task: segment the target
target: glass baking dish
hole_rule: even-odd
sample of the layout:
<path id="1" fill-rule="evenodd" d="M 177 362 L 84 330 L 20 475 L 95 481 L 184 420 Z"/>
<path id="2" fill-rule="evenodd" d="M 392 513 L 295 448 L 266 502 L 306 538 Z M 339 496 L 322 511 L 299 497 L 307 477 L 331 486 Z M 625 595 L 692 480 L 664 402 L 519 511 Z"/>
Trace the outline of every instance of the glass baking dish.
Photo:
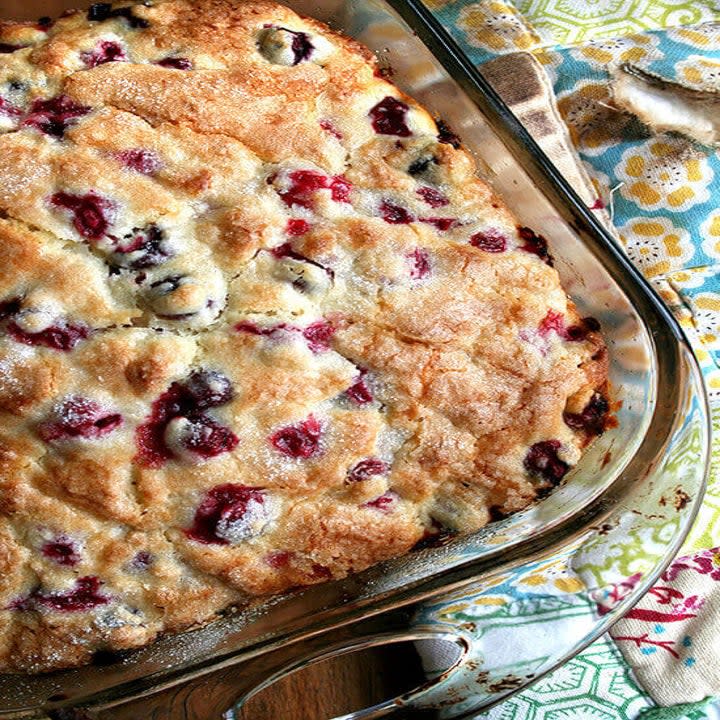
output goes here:
<path id="1" fill-rule="evenodd" d="M 0 718 L 150 718 L 180 720 L 215 720 L 232 717 L 231 707 L 278 678 L 321 658 L 399 639 L 445 639 L 458 645 L 456 662 L 410 694 L 343 717 L 467 718 L 539 677 L 598 637 L 648 589 L 682 544 L 701 502 L 709 459 L 710 427 L 700 373 L 684 336 L 665 307 L 486 82 L 417 0 L 290 0 L 285 3 L 302 14 L 313 16 L 368 45 L 394 70 L 393 81 L 452 127 L 521 223 L 548 237 L 557 268 L 581 315 L 599 318 L 610 350 L 613 395 L 620 403 L 616 426 L 597 439 L 561 488 L 529 509 L 443 547 L 419 551 L 347 579 L 264 600 L 251 609 L 232 612 L 205 627 L 161 639 L 149 647 L 88 667 L 41 676 L 0 676 Z M 513 683 L 494 682 L 506 678 L 508 665 L 494 657 L 483 622 L 460 622 L 454 609 L 480 606 L 503 587 L 515 587 L 540 566 L 569 581 L 553 597 L 584 605 L 582 620 L 558 636 L 540 659 L 506 622 L 504 639 L 516 667 L 528 670 Z M 57 14 L 75 2 L 41 2 L 40 14 Z"/>

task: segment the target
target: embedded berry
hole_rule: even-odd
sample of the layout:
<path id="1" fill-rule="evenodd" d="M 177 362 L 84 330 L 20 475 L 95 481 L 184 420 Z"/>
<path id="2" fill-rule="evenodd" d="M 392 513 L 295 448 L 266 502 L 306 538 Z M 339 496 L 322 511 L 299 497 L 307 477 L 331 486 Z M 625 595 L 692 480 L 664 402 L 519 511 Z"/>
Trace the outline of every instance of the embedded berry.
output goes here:
<path id="1" fill-rule="evenodd" d="M 430 528 L 426 529 L 422 538 L 413 546 L 413 550 L 418 550 L 441 547 L 446 545 L 452 541 L 458 534 L 458 530 L 446 526 L 435 518 L 431 518 L 431 524 Z"/>
<path id="2" fill-rule="evenodd" d="M 288 258 L 298 261 L 310 264 L 323 270 L 331 280 L 334 279 L 335 274 L 333 270 L 305 256 L 293 249 L 290 242 L 275 247 L 270 250 L 271 254 L 277 259 Z M 299 224 L 305 221 L 299 220 Z M 295 221 L 291 220 L 289 223 Z"/>
<path id="3" fill-rule="evenodd" d="M 196 370 L 189 377 L 185 384 L 187 393 L 195 408 L 203 409 L 225 405 L 234 399 L 234 390 L 231 382 L 228 377 L 218 371 L 210 370 Z"/>
<path id="4" fill-rule="evenodd" d="M 134 269 L 142 269 L 157 266 L 172 257 L 172 253 L 164 242 L 164 235 L 161 229 L 155 224 L 151 224 L 143 228 L 134 228 L 132 232 L 125 236 L 121 242 L 115 247 L 113 259 L 118 266 Z"/>
<path id="5" fill-rule="evenodd" d="M 352 189 L 352 184 L 347 179 L 342 176 L 334 176 L 330 181 L 331 198 L 337 202 L 350 203 L 350 193 Z"/>
<path id="6" fill-rule="evenodd" d="M 161 162 L 159 156 L 153 151 L 141 148 L 134 148 L 120 152 L 115 155 L 116 159 L 123 164 L 127 168 L 146 175 L 151 175 L 157 172 L 161 166 Z"/>
<path id="7" fill-rule="evenodd" d="M 330 349 L 330 341 L 336 329 L 332 324 L 324 320 L 320 320 L 305 327 L 302 331 L 303 336 L 307 342 L 311 351 L 316 353 Z"/>
<path id="8" fill-rule="evenodd" d="M 320 127 L 327 132 L 339 140 L 343 140 L 343 135 L 335 126 L 331 121 L 326 119 L 319 120 Z"/>
<path id="9" fill-rule="evenodd" d="M 595 333 L 600 331 L 600 323 L 594 318 L 591 317 L 581 318 L 580 323 L 567 327 L 565 334 L 566 339 L 570 341 L 584 341 L 590 333 Z"/>
<path id="10" fill-rule="evenodd" d="M 470 239 L 470 244 L 485 252 L 494 253 L 499 253 L 504 252 L 507 248 L 507 239 L 505 235 L 499 231 L 494 229 L 490 229 L 474 234 Z"/>
<path id="11" fill-rule="evenodd" d="M 519 227 L 518 232 L 524 244 L 520 246 L 520 249 L 536 255 L 546 263 L 552 267 L 553 263 L 551 255 L 549 254 L 547 242 L 543 236 L 537 235 L 532 229 L 525 227 Z"/>
<path id="12" fill-rule="evenodd" d="M 431 217 L 421 217 L 418 221 L 433 225 L 438 231 L 448 231 L 459 224 L 458 220 L 455 218 Z"/>
<path id="13" fill-rule="evenodd" d="M 61 95 L 45 100 L 35 100 L 31 106 L 30 111 L 23 123 L 24 126 L 36 128 L 42 132 L 53 137 L 62 138 L 67 128 L 77 122 L 77 120 L 90 112 L 91 108 L 79 105 L 66 96 Z"/>
<path id="14" fill-rule="evenodd" d="M 189 71 L 194 69 L 194 64 L 190 59 L 181 57 L 168 57 L 154 62 L 154 64 L 165 68 Z"/>
<path id="15" fill-rule="evenodd" d="M 55 193 L 50 199 L 51 205 L 70 211 L 73 217 L 73 224 L 76 230 L 80 235 L 89 240 L 98 240 L 105 236 L 115 215 L 116 207 L 110 200 L 99 195 L 93 191 L 83 195 L 77 195 L 64 192 Z"/>
<path id="16" fill-rule="evenodd" d="M 610 407 L 607 399 L 599 393 L 594 393 L 586 407 L 579 413 L 574 413 L 564 412 L 563 417 L 566 424 L 572 429 L 585 432 L 589 435 L 599 435 L 603 433 L 607 426 L 608 418 Z"/>
<path id="17" fill-rule="evenodd" d="M 379 497 L 365 503 L 364 507 L 374 508 L 384 513 L 391 512 L 394 506 L 398 500 L 398 496 L 392 491 L 388 491 Z"/>
<path id="18" fill-rule="evenodd" d="M 103 64 L 111 62 L 121 62 L 129 60 L 124 50 L 120 44 L 116 42 L 107 40 L 100 40 L 92 51 L 81 53 L 80 57 L 89 70 Z"/>
<path id="19" fill-rule="evenodd" d="M 306 220 L 293 218 L 288 220 L 285 231 L 287 235 L 294 237 L 301 236 L 307 233 L 310 229 L 310 225 Z"/>
<path id="20" fill-rule="evenodd" d="M 447 124 L 442 120 L 438 119 L 436 123 L 438 128 L 438 133 L 437 138 L 440 143 L 449 144 L 456 149 L 460 149 L 461 143 L 459 138 Z"/>
<path id="21" fill-rule="evenodd" d="M 138 551 L 129 564 L 131 570 L 141 572 L 145 571 L 154 563 L 155 558 L 149 551 Z"/>
<path id="22" fill-rule="evenodd" d="M 390 224 L 408 224 L 414 221 L 414 217 L 410 214 L 408 210 L 389 201 L 383 200 L 380 206 L 380 212 L 383 220 Z"/>
<path id="23" fill-rule="evenodd" d="M 233 544 L 260 534 L 269 521 L 269 514 L 265 505 L 266 495 L 262 488 L 227 483 L 212 488 L 205 496 L 195 512 L 193 525 L 184 532 L 189 538 L 205 544 L 215 544 L 224 545 Z"/>
<path id="24" fill-rule="evenodd" d="M 43 608 L 60 612 L 75 612 L 86 611 L 109 603 L 111 598 L 100 592 L 101 581 L 95 576 L 86 576 L 77 579 L 73 587 L 65 592 L 44 592 L 38 589 L 32 592 L 28 597 L 13 603 L 12 607 L 17 610 L 24 611 L 35 610 Z"/>
<path id="25" fill-rule="evenodd" d="M 283 427 L 270 436 L 269 441 L 276 450 L 289 457 L 299 459 L 307 459 L 319 453 L 322 433 L 322 427 L 320 423 L 313 415 L 309 415 L 307 419 L 295 425 Z"/>
<path id="26" fill-rule="evenodd" d="M 23 114 L 22 110 L 18 108 L 4 98 L 0 97 L 0 114 L 10 118 L 20 118 Z"/>
<path id="27" fill-rule="evenodd" d="M 424 155 L 413 161 L 409 166 L 407 171 L 410 176 L 417 177 L 426 174 L 431 168 L 433 164 L 437 164 L 437 159 L 431 155 Z M 444 197 L 440 192 L 429 187 L 427 188 L 421 188 L 416 192 L 425 200 L 424 196 L 428 190 L 432 193 L 436 193 L 440 196 Z"/>
<path id="28" fill-rule="evenodd" d="M 553 485 L 557 485 L 562 479 L 569 469 L 569 465 L 558 457 L 558 452 L 562 443 L 558 440 L 548 440 L 536 443 L 531 446 L 524 460 L 524 467 L 531 475 L 539 477 Z"/>
<path id="29" fill-rule="evenodd" d="M 428 252 L 421 248 L 417 248 L 405 256 L 409 260 L 410 266 L 410 277 L 413 279 L 423 279 L 429 275 L 431 271 L 429 256 Z"/>
<path id="30" fill-rule="evenodd" d="M 374 476 L 383 475 L 387 473 L 389 469 L 388 465 L 378 458 L 372 457 L 360 461 L 348 472 L 346 482 L 351 483 L 364 481 Z"/>
<path id="31" fill-rule="evenodd" d="M 166 444 L 168 440 L 168 434 L 177 438 L 177 442 L 185 449 L 204 459 L 209 459 L 233 450 L 238 446 L 239 439 L 231 430 L 206 415 L 198 414 L 188 418 L 184 417 L 174 418 L 167 426 L 165 436 Z"/>
<path id="32" fill-rule="evenodd" d="M 548 336 L 551 332 L 555 332 L 561 337 L 566 338 L 566 328 L 564 315 L 554 310 L 549 309 L 540 324 L 538 330 L 541 336 L 544 337 Z"/>
<path id="33" fill-rule="evenodd" d="M 279 195 L 288 207 L 298 206 L 313 210 L 314 204 L 314 195 L 318 190 L 329 189 L 333 200 L 339 202 L 349 202 L 349 194 L 353 186 L 343 176 L 336 176 L 331 178 L 313 170 L 300 170 L 289 173 L 290 186 L 285 190 L 279 191 Z"/>
<path id="34" fill-rule="evenodd" d="M 0 43 L 0 54 L 9 54 L 19 50 L 24 49 L 28 45 L 17 45 L 5 43 Z"/>
<path id="35" fill-rule="evenodd" d="M 112 432 L 123 424 L 122 415 L 103 411 L 99 404 L 92 400 L 78 396 L 70 396 L 54 409 L 52 418 L 45 421 L 38 426 L 38 433 L 43 440 L 48 443 L 76 438 L 95 439 L 102 437 Z"/>
<path id="36" fill-rule="evenodd" d="M 386 135 L 394 135 L 400 137 L 408 137 L 413 134 L 407 125 L 406 118 L 409 108 L 407 104 L 391 96 L 387 96 L 375 105 L 368 113 L 372 122 L 372 126 L 376 133 Z"/>
<path id="37" fill-rule="evenodd" d="M 423 200 L 425 202 L 433 208 L 437 208 L 446 206 L 451 202 L 444 194 L 437 190 L 428 186 L 424 186 L 419 188 L 416 192 Z M 411 171 L 413 166 L 410 167 Z"/>
<path id="38" fill-rule="evenodd" d="M 374 398 L 370 389 L 365 382 L 364 377 L 367 373 L 367 369 L 361 369 L 359 375 L 351 386 L 343 393 L 354 403 L 361 406 L 373 402 Z"/>
<path id="39" fill-rule="evenodd" d="M 308 34 L 301 31 L 294 31 L 287 28 L 270 25 L 266 25 L 259 37 L 258 46 L 260 53 L 270 62 L 282 65 L 293 66 L 310 59 L 315 49 Z"/>
<path id="40" fill-rule="evenodd" d="M 38 332 L 31 333 L 23 329 L 15 322 L 11 321 L 6 328 L 9 335 L 17 342 L 32 346 L 42 346 L 65 352 L 72 350 L 78 342 L 87 338 L 91 331 L 87 326 L 79 324 L 73 324 L 61 321 Z"/>
<path id="41" fill-rule="evenodd" d="M 276 569 L 281 569 L 288 566 L 295 553 L 285 550 L 278 551 L 273 551 L 267 554 L 264 559 L 267 565 Z"/>
<path id="42" fill-rule="evenodd" d="M 81 561 L 80 549 L 77 544 L 71 539 L 63 535 L 46 542 L 42 545 L 41 551 L 42 555 L 59 565 L 71 567 L 77 564 Z"/>

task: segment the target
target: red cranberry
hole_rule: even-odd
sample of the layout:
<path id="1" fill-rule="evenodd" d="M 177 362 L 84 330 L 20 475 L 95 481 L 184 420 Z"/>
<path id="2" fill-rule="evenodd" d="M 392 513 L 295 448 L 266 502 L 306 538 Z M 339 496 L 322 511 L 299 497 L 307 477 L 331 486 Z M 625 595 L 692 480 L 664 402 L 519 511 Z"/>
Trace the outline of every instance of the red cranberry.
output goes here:
<path id="1" fill-rule="evenodd" d="M 293 551 L 282 550 L 278 551 L 274 551 L 267 554 L 264 559 L 269 566 L 277 569 L 281 569 L 287 567 L 294 555 Z"/>
<path id="2" fill-rule="evenodd" d="M 194 64 L 190 59 L 181 57 L 168 57 L 154 62 L 154 64 L 162 67 L 186 71 L 194 70 Z"/>
<path id="3" fill-rule="evenodd" d="M 330 181 L 329 187 L 330 187 L 332 199 L 337 202 L 350 203 L 350 193 L 352 189 L 352 184 L 343 176 L 334 176 Z"/>
<path id="4" fill-rule="evenodd" d="M 436 189 L 426 186 L 422 186 L 415 192 L 429 205 L 433 208 L 437 208 L 447 206 L 450 201 L 445 195 Z M 412 171 L 412 165 L 410 169 Z"/>
<path id="5" fill-rule="evenodd" d="M 174 382 L 153 404 L 150 416 L 136 429 L 137 460 L 146 467 L 158 468 L 174 456 L 166 444 L 165 433 L 168 425 L 173 419 L 182 417 L 187 418 L 198 426 L 198 438 L 188 440 L 186 447 L 204 457 L 210 457 L 234 449 L 238 442 L 236 436 L 228 429 L 218 425 L 204 415 L 205 410 L 226 404 L 232 400 L 234 394 L 230 380 L 217 371 L 197 370 L 191 374 L 185 382 Z M 203 435 L 209 438 L 204 446 L 200 440 Z"/>
<path id="6" fill-rule="evenodd" d="M 428 252 L 421 248 L 417 248 L 405 256 L 410 262 L 410 277 L 413 279 L 423 279 L 429 275 L 431 271 L 429 256 Z"/>
<path id="7" fill-rule="evenodd" d="M 327 132 L 332 135 L 339 140 L 343 140 L 343 135 L 335 126 L 332 122 L 326 119 L 319 120 L 320 127 Z"/>
<path id="8" fill-rule="evenodd" d="M 59 565 L 72 567 L 81 561 L 80 551 L 78 545 L 71 539 L 62 534 L 53 540 L 45 542 L 41 549 L 42 555 Z"/>
<path id="9" fill-rule="evenodd" d="M 449 144 L 456 149 L 460 149 L 461 143 L 459 138 L 443 120 L 438 119 L 436 123 L 439 131 L 437 137 L 439 142 L 446 144 Z"/>
<path id="10" fill-rule="evenodd" d="M 351 483 L 364 481 L 374 476 L 383 475 L 388 472 L 389 469 L 387 464 L 378 458 L 372 457 L 360 461 L 348 472 L 346 482 Z"/>
<path id="11" fill-rule="evenodd" d="M 308 263 L 323 270 L 332 279 L 334 279 L 335 274 L 333 270 L 309 258 L 294 250 L 290 242 L 288 242 L 271 249 L 270 251 L 274 258 L 281 259 L 287 257 L 299 261 Z M 301 220 L 297 222 L 305 222 Z"/>
<path id="12" fill-rule="evenodd" d="M 22 110 L 18 108 L 4 98 L 0 97 L 0 115 L 12 118 L 20 118 L 23 114 Z"/>
<path id="13" fill-rule="evenodd" d="M 294 66 L 303 61 L 309 60 L 315 49 L 308 34 L 301 31 L 294 31 L 284 27 L 265 24 L 266 31 L 260 42 L 260 51 L 270 61 Z M 292 63 L 287 63 L 277 57 L 282 45 L 287 46 L 288 39 L 292 56 Z"/>
<path id="14" fill-rule="evenodd" d="M 311 578 L 318 580 L 327 580 L 332 579 L 332 572 L 330 568 L 324 565 L 317 563 L 313 563 L 311 567 Z"/>
<path id="15" fill-rule="evenodd" d="M 159 156 L 153 151 L 140 148 L 134 148 L 115 154 L 116 159 L 128 168 L 137 172 L 147 175 L 151 175 L 157 172 L 161 166 L 161 162 Z"/>
<path id="16" fill-rule="evenodd" d="M 286 227 L 286 234 L 292 237 L 301 236 L 307 233 L 310 229 L 310 225 L 306 220 L 293 218 L 288 220 Z"/>
<path id="17" fill-rule="evenodd" d="M 589 435 L 599 435 L 603 433 L 607 426 L 608 418 L 610 407 L 607 399 L 599 393 L 594 393 L 586 407 L 579 413 L 571 413 L 565 412 L 563 416 L 565 423 L 572 429 L 585 432 Z"/>
<path id="18" fill-rule="evenodd" d="M 313 170 L 300 170 L 289 173 L 290 187 L 286 190 L 278 192 L 284 203 L 289 207 L 295 205 L 309 209 L 314 209 L 314 195 L 318 190 L 330 189 L 332 199 L 338 202 L 349 202 L 349 194 L 352 186 L 343 176 L 336 176 L 331 178 Z"/>
<path id="19" fill-rule="evenodd" d="M 265 507 L 265 491 L 261 488 L 228 483 L 216 486 L 207 493 L 195 513 L 192 526 L 185 531 L 188 537 L 201 543 L 226 545 L 240 541 L 258 534 L 268 519 Z"/>
<path id="20" fill-rule="evenodd" d="M 544 262 L 552 267 L 553 263 L 551 255 L 549 254 L 547 242 L 544 237 L 537 235 L 532 229 L 525 227 L 519 227 L 518 231 L 521 238 L 524 242 L 520 249 L 536 255 L 541 258 Z"/>
<path id="21" fill-rule="evenodd" d="M 320 320 L 305 327 L 302 332 L 303 335 L 306 340 L 311 351 L 316 353 L 330 349 L 330 341 L 336 329 L 332 324 L 324 320 Z"/>
<path id="22" fill-rule="evenodd" d="M 91 330 L 83 325 L 64 322 L 50 326 L 39 332 L 31 333 L 23 329 L 13 321 L 7 325 L 7 333 L 17 342 L 32 346 L 44 346 L 55 350 L 68 352 L 73 349 L 77 343 L 89 336 Z"/>
<path id="23" fill-rule="evenodd" d="M 446 231 L 451 229 L 459 224 L 458 220 L 454 218 L 430 217 L 421 217 L 418 221 L 425 223 L 430 224 L 440 231 Z"/>
<path id="24" fill-rule="evenodd" d="M 164 235 L 161 229 L 154 224 L 150 224 L 144 228 L 136 228 L 122 239 L 115 248 L 113 258 L 117 265 L 137 270 L 157 266 L 172 257 L 172 253 L 167 248 L 164 242 Z"/>
<path id="25" fill-rule="evenodd" d="M 15 315 L 21 311 L 21 298 L 12 298 L 7 300 L 0 302 L 0 320 L 2 320 Z"/>
<path id="26" fill-rule="evenodd" d="M 97 403 L 89 399 L 77 396 L 71 396 L 54 409 L 53 418 L 43 422 L 38 427 L 38 433 L 43 440 L 49 443 L 73 438 L 96 439 L 104 436 L 112 432 L 123 424 L 122 414 L 104 412 Z"/>
<path id="27" fill-rule="evenodd" d="M 34 101 L 30 109 L 30 113 L 23 122 L 23 126 L 34 127 L 48 135 L 58 138 L 62 138 L 66 129 L 80 118 L 90 112 L 91 108 L 79 105 L 66 96 L 61 95 L 45 100 L 39 99 Z"/>
<path id="28" fill-rule="evenodd" d="M 238 446 L 239 439 L 231 430 L 206 415 L 198 414 L 188 418 L 180 418 L 185 421 L 182 436 L 180 440 L 183 447 L 201 457 L 205 459 L 209 459 L 233 450 Z"/>
<path id="29" fill-rule="evenodd" d="M 101 584 L 99 578 L 92 576 L 86 576 L 77 579 L 73 588 L 64 592 L 44 592 L 38 589 L 32 592 L 28 597 L 13 604 L 13 608 L 22 611 L 34 610 L 41 607 L 59 612 L 75 612 L 86 611 L 102 605 L 108 604 L 111 600 L 108 596 L 101 594 L 100 589 Z"/>
<path id="30" fill-rule="evenodd" d="M 277 450 L 288 457 L 295 458 L 307 459 L 317 454 L 320 449 L 320 441 L 322 434 L 322 427 L 320 423 L 313 415 L 309 415 L 307 419 L 294 425 L 283 427 L 270 436 L 270 443 Z"/>
<path id="31" fill-rule="evenodd" d="M 600 323 L 594 318 L 588 317 L 580 320 L 579 324 L 574 325 L 567 327 L 565 334 L 565 338 L 570 341 L 584 341 L 590 333 L 599 332 L 600 328 Z"/>
<path id="32" fill-rule="evenodd" d="M 0 43 L 0 54 L 9 54 L 14 52 L 18 50 L 24 49 L 28 45 L 19 45 L 4 43 Z"/>
<path id="33" fill-rule="evenodd" d="M 562 443 L 558 440 L 548 440 L 536 443 L 530 447 L 524 461 L 524 467 L 531 475 L 540 477 L 553 485 L 557 485 L 562 479 L 569 469 L 569 465 L 558 457 L 558 452 Z"/>
<path id="34" fill-rule="evenodd" d="M 367 373 L 367 369 L 361 369 L 359 375 L 351 386 L 344 393 L 351 401 L 360 406 L 365 405 L 372 402 L 374 398 L 372 392 L 365 382 L 364 377 Z"/>
<path id="35" fill-rule="evenodd" d="M 155 558 L 149 551 L 138 551 L 135 555 L 130 563 L 130 569 L 136 571 L 145 571 L 154 563 Z"/>
<path id="36" fill-rule="evenodd" d="M 384 513 L 391 512 L 399 497 L 393 491 L 389 491 L 378 497 L 364 504 L 364 507 L 374 508 Z"/>
<path id="37" fill-rule="evenodd" d="M 373 128 L 377 134 L 392 135 L 403 137 L 408 137 L 413 134 L 406 123 L 406 118 L 409 108 L 407 104 L 391 96 L 387 96 L 375 105 L 368 113 L 371 118 Z"/>
<path id="38" fill-rule="evenodd" d="M 408 210 L 389 201 L 383 200 L 380 206 L 380 212 L 383 220 L 390 224 L 408 224 L 414 221 L 414 217 L 410 214 Z"/>
<path id="39" fill-rule="evenodd" d="M 507 238 L 499 230 L 490 229 L 474 234 L 470 239 L 470 244 L 486 252 L 493 253 L 500 253 L 505 251 L 507 247 Z"/>
<path id="40" fill-rule="evenodd" d="M 561 337 L 565 338 L 565 320 L 564 315 L 551 309 L 547 311 L 546 315 L 541 322 L 538 330 L 541 336 L 545 337 L 554 331 Z"/>
<path id="41" fill-rule="evenodd" d="M 50 199 L 51 204 L 57 207 L 68 210 L 73 214 L 73 224 L 78 233 L 89 240 L 99 240 L 106 234 L 116 210 L 114 203 L 92 191 L 84 195 L 76 195 L 64 192 L 55 193 Z"/>
<path id="42" fill-rule="evenodd" d="M 128 59 L 123 48 L 117 42 L 105 40 L 100 40 L 92 51 L 81 53 L 80 57 L 85 64 L 87 68 L 91 69 L 105 63 L 121 61 L 127 61 Z"/>

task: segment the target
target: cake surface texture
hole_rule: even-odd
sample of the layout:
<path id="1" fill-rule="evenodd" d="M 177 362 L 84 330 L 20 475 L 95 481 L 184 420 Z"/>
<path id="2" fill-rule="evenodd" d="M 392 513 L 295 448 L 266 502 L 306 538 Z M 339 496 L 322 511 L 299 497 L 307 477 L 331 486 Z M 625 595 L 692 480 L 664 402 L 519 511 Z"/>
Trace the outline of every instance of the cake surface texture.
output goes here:
<path id="1" fill-rule="evenodd" d="M 596 320 L 580 318 L 561 285 L 544 240 L 517 222 L 476 172 L 473 160 L 431 116 L 378 73 L 373 55 L 361 45 L 275 3 L 237 0 L 157 0 L 137 5 L 100 3 L 52 21 L 0 25 L 0 672 L 34 672 L 86 663 L 98 650 L 131 648 L 208 619 L 247 598 L 344 576 L 405 552 L 430 537 L 473 530 L 526 506 L 559 483 L 607 421 L 607 355 Z"/>

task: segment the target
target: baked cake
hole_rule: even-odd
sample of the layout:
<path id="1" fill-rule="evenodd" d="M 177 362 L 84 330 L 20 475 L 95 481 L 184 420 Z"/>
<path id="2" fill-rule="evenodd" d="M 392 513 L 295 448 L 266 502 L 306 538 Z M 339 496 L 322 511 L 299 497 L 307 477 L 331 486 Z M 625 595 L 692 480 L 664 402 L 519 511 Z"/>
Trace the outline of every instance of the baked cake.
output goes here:
<path id="1" fill-rule="evenodd" d="M 250 597 L 345 576 L 440 536 L 470 531 L 524 507 L 559 483 L 607 420 L 607 358 L 596 320 L 580 318 L 563 290 L 544 239 L 517 222 L 484 182 L 453 134 L 384 78 L 367 48 L 275 3 L 231 0 L 157 0 L 135 5 L 103 3 L 35 24 L 4 22 L 0 31 L 0 670 L 30 672 L 87 663 L 98 650 L 130 648 L 204 620 Z"/>

